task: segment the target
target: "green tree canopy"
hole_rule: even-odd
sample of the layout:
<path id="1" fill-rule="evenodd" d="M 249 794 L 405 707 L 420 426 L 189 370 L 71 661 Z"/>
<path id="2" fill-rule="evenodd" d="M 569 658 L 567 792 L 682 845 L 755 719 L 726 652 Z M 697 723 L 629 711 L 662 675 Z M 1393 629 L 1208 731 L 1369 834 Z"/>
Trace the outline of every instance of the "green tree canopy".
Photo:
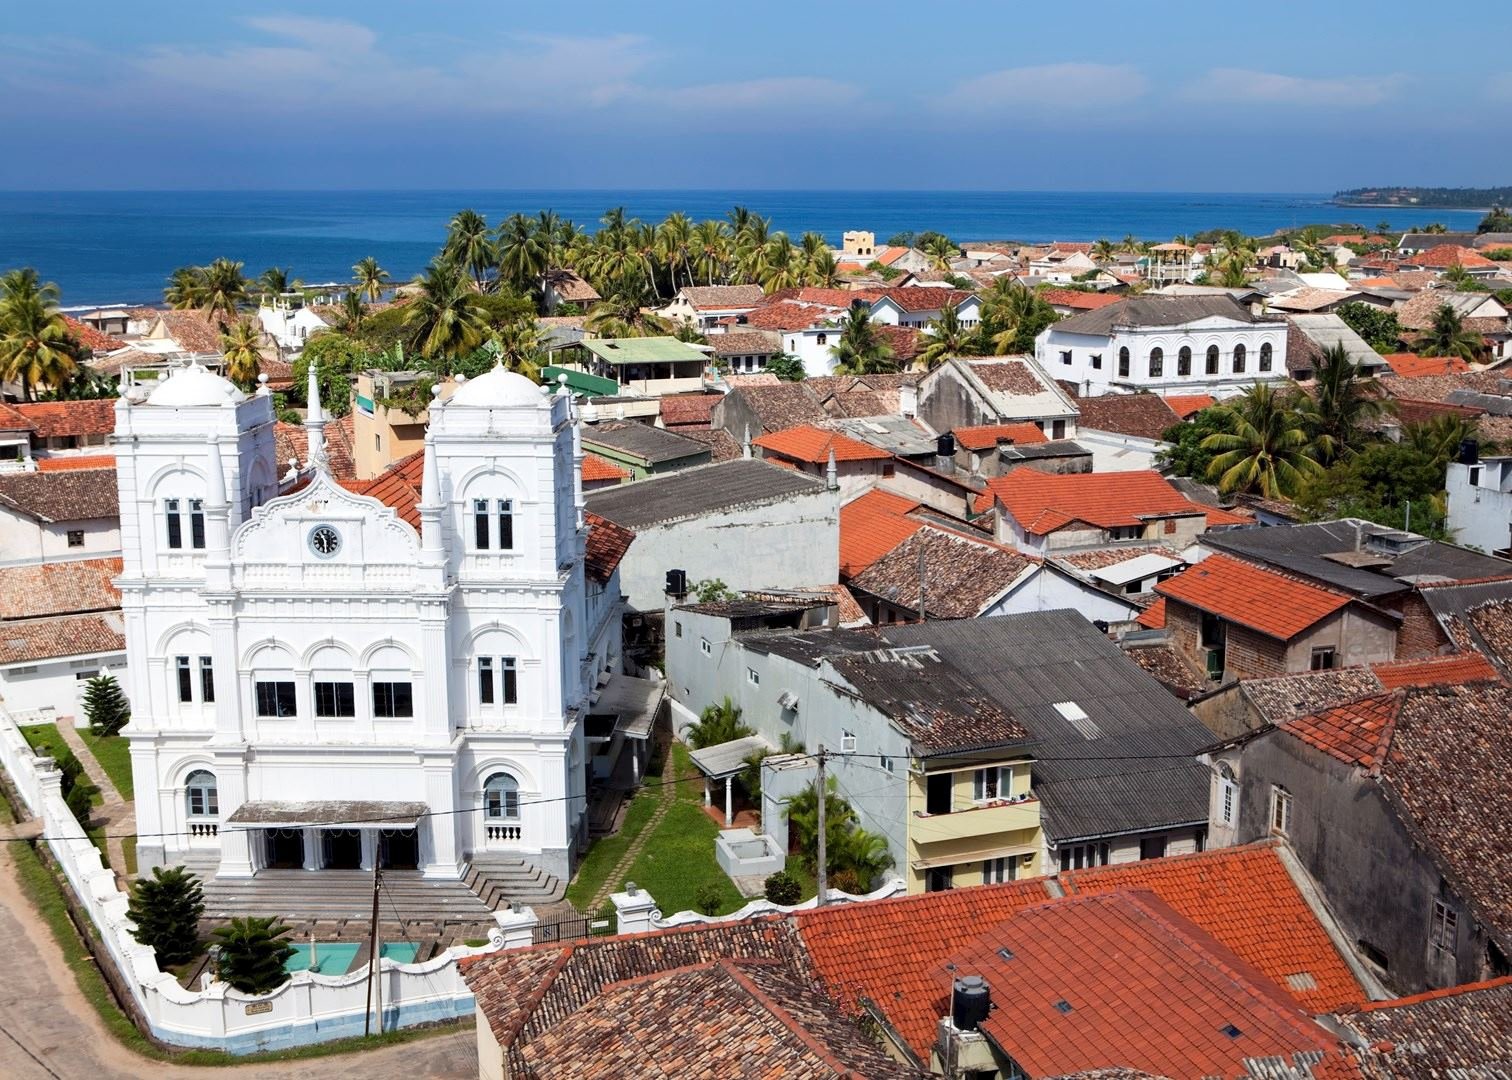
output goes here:
<path id="1" fill-rule="evenodd" d="M 1174 475 L 1206 480 L 1215 451 L 1203 447 L 1203 441 L 1213 434 L 1229 431 L 1221 415 L 1213 408 L 1206 408 L 1192 415 L 1188 420 L 1172 426 L 1163 433 L 1162 438 L 1170 447 L 1160 452 L 1156 464 L 1157 469 Z"/>
<path id="2" fill-rule="evenodd" d="M 220 948 L 219 975 L 236 989 L 249 994 L 269 993 L 289 979 L 283 964 L 296 952 L 286 939 L 292 928 L 272 917 L 238 917 L 214 931 L 214 937 Z"/>
<path id="3" fill-rule="evenodd" d="M 1292 392 L 1278 391 L 1258 382 L 1242 396 L 1213 408 L 1224 431 L 1207 436 L 1200 445 L 1215 455 L 1208 468 L 1208 479 L 1216 481 L 1224 494 L 1242 491 L 1256 492 L 1268 498 L 1291 498 L 1301 491 L 1306 481 L 1322 472 L 1320 447 L 1308 434 L 1302 416 L 1294 406 Z"/>
<path id="4" fill-rule="evenodd" d="M 368 363 L 368 350 L 354 338 L 341 332 L 322 332 L 310 338 L 292 366 L 292 396 L 304 404 L 309 366 L 313 363 L 316 368 L 323 408 L 331 417 L 343 417 L 351 411 L 351 378 Z"/>
<path id="5" fill-rule="evenodd" d="M 1493 206 L 1489 212 L 1483 217 L 1477 228 L 1477 233 L 1500 232 L 1512 232 L 1512 209 L 1502 206 Z"/>
<path id="6" fill-rule="evenodd" d="M 745 737 L 755 732 L 741 721 L 742 710 L 726 696 L 722 702 L 705 707 L 698 721 L 687 728 L 687 740 L 692 749 L 700 749 Z"/>
<path id="7" fill-rule="evenodd" d="M 130 719 L 130 705 L 116 678 L 108 674 L 100 674 L 88 680 L 83 701 L 84 710 L 90 724 L 91 732 L 97 736 L 108 736 L 117 735 Z"/>
<path id="8" fill-rule="evenodd" d="M 198 878 L 181 866 L 166 868 L 158 866 L 149 877 L 139 877 L 131 886 L 127 915 L 134 925 L 133 936 L 136 941 L 153 949 L 160 967 L 167 968 L 186 963 L 198 952 L 197 927 L 204 910 L 202 886 Z"/>
<path id="9" fill-rule="evenodd" d="M 1336 314 L 1375 351 L 1382 354 L 1388 354 L 1396 351 L 1400 348 L 1401 329 L 1395 312 L 1362 302 L 1354 301 L 1341 305 L 1335 310 Z"/>

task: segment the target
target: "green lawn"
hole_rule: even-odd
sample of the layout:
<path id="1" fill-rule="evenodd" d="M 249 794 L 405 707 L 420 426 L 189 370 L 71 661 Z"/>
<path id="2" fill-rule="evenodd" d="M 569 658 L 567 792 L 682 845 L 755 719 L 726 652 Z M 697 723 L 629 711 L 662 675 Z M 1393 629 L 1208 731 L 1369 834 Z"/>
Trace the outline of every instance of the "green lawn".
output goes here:
<path id="1" fill-rule="evenodd" d="M 619 832 L 595 841 L 582 861 L 566 892 L 566 899 L 581 910 L 591 901 L 626 850 L 642 831 L 653 814 L 658 801 L 659 789 L 643 789 L 633 797 Z"/>
<path id="2" fill-rule="evenodd" d="M 123 855 L 125 863 L 125 873 L 130 878 L 136 878 L 138 869 L 136 853 L 137 841 L 136 836 L 127 836 L 122 838 Z"/>
<path id="3" fill-rule="evenodd" d="M 80 735 L 123 798 L 130 801 L 134 798 L 133 782 L 128 740 L 122 735 L 99 737 L 86 730 L 80 730 Z"/>
<path id="4" fill-rule="evenodd" d="M 23 726 L 21 732 L 34 751 L 51 757 L 57 762 L 65 755 L 72 754 L 72 750 L 65 741 L 54 723 Z M 101 805 L 104 797 L 97 791 L 91 797 L 91 805 Z M 87 776 L 81 776 L 80 783 L 90 783 Z"/>

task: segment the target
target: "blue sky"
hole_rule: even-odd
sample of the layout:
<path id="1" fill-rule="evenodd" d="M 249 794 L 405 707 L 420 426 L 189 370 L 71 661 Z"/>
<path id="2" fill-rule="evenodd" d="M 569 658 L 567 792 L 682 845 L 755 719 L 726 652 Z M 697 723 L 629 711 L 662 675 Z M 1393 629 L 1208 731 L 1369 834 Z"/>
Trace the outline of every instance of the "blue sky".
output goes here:
<path id="1" fill-rule="evenodd" d="M 1364 183 L 1497 184 L 1512 182 L 1512 70 L 1476 42 L 1506 40 L 1512 10 L 1504 1 L 1425 8 L 1420 2 L 1219 4 L 1187 2 L 1024 4 L 1003 0 L 946 4 L 771 0 L 759 4 L 441 0 L 293 6 L 169 2 L 63 3 L 9 5 L 0 35 L 0 85 L 6 96 L 0 188 L 946 188 L 1315 192 Z"/>

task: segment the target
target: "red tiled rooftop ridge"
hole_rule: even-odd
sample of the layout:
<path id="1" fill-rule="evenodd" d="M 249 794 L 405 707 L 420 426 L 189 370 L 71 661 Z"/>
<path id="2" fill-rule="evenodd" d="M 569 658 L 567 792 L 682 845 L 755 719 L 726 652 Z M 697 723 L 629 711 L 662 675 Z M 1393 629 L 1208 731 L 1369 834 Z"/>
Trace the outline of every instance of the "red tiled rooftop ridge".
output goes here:
<path id="1" fill-rule="evenodd" d="M 1156 586 L 1156 593 L 1240 624 L 1277 639 L 1288 640 L 1351 602 L 1350 596 L 1224 555 L 1215 554 Z"/>

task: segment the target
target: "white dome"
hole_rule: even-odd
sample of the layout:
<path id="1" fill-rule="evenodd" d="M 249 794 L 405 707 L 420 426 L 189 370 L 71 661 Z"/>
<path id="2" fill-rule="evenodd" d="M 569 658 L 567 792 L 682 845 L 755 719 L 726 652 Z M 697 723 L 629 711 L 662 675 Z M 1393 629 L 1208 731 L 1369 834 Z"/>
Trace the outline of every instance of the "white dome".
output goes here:
<path id="1" fill-rule="evenodd" d="M 198 363 L 193 363 L 186 367 L 175 371 L 151 390 L 146 400 L 149 405 L 175 407 L 219 406 L 245 400 L 245 395 L 229 380 L 210 371 Z"/>
<path id="2" fill-rule="evenodd" d="M 465 381 L 451 397 L 448 404 L 484 408 L 519 407 L 523 406 L 540 407 L 547 399 L 542 387 L 520 374 L 509 371 L 501 365 L 496 365 L 493 369 L 476 378 Z"/>

